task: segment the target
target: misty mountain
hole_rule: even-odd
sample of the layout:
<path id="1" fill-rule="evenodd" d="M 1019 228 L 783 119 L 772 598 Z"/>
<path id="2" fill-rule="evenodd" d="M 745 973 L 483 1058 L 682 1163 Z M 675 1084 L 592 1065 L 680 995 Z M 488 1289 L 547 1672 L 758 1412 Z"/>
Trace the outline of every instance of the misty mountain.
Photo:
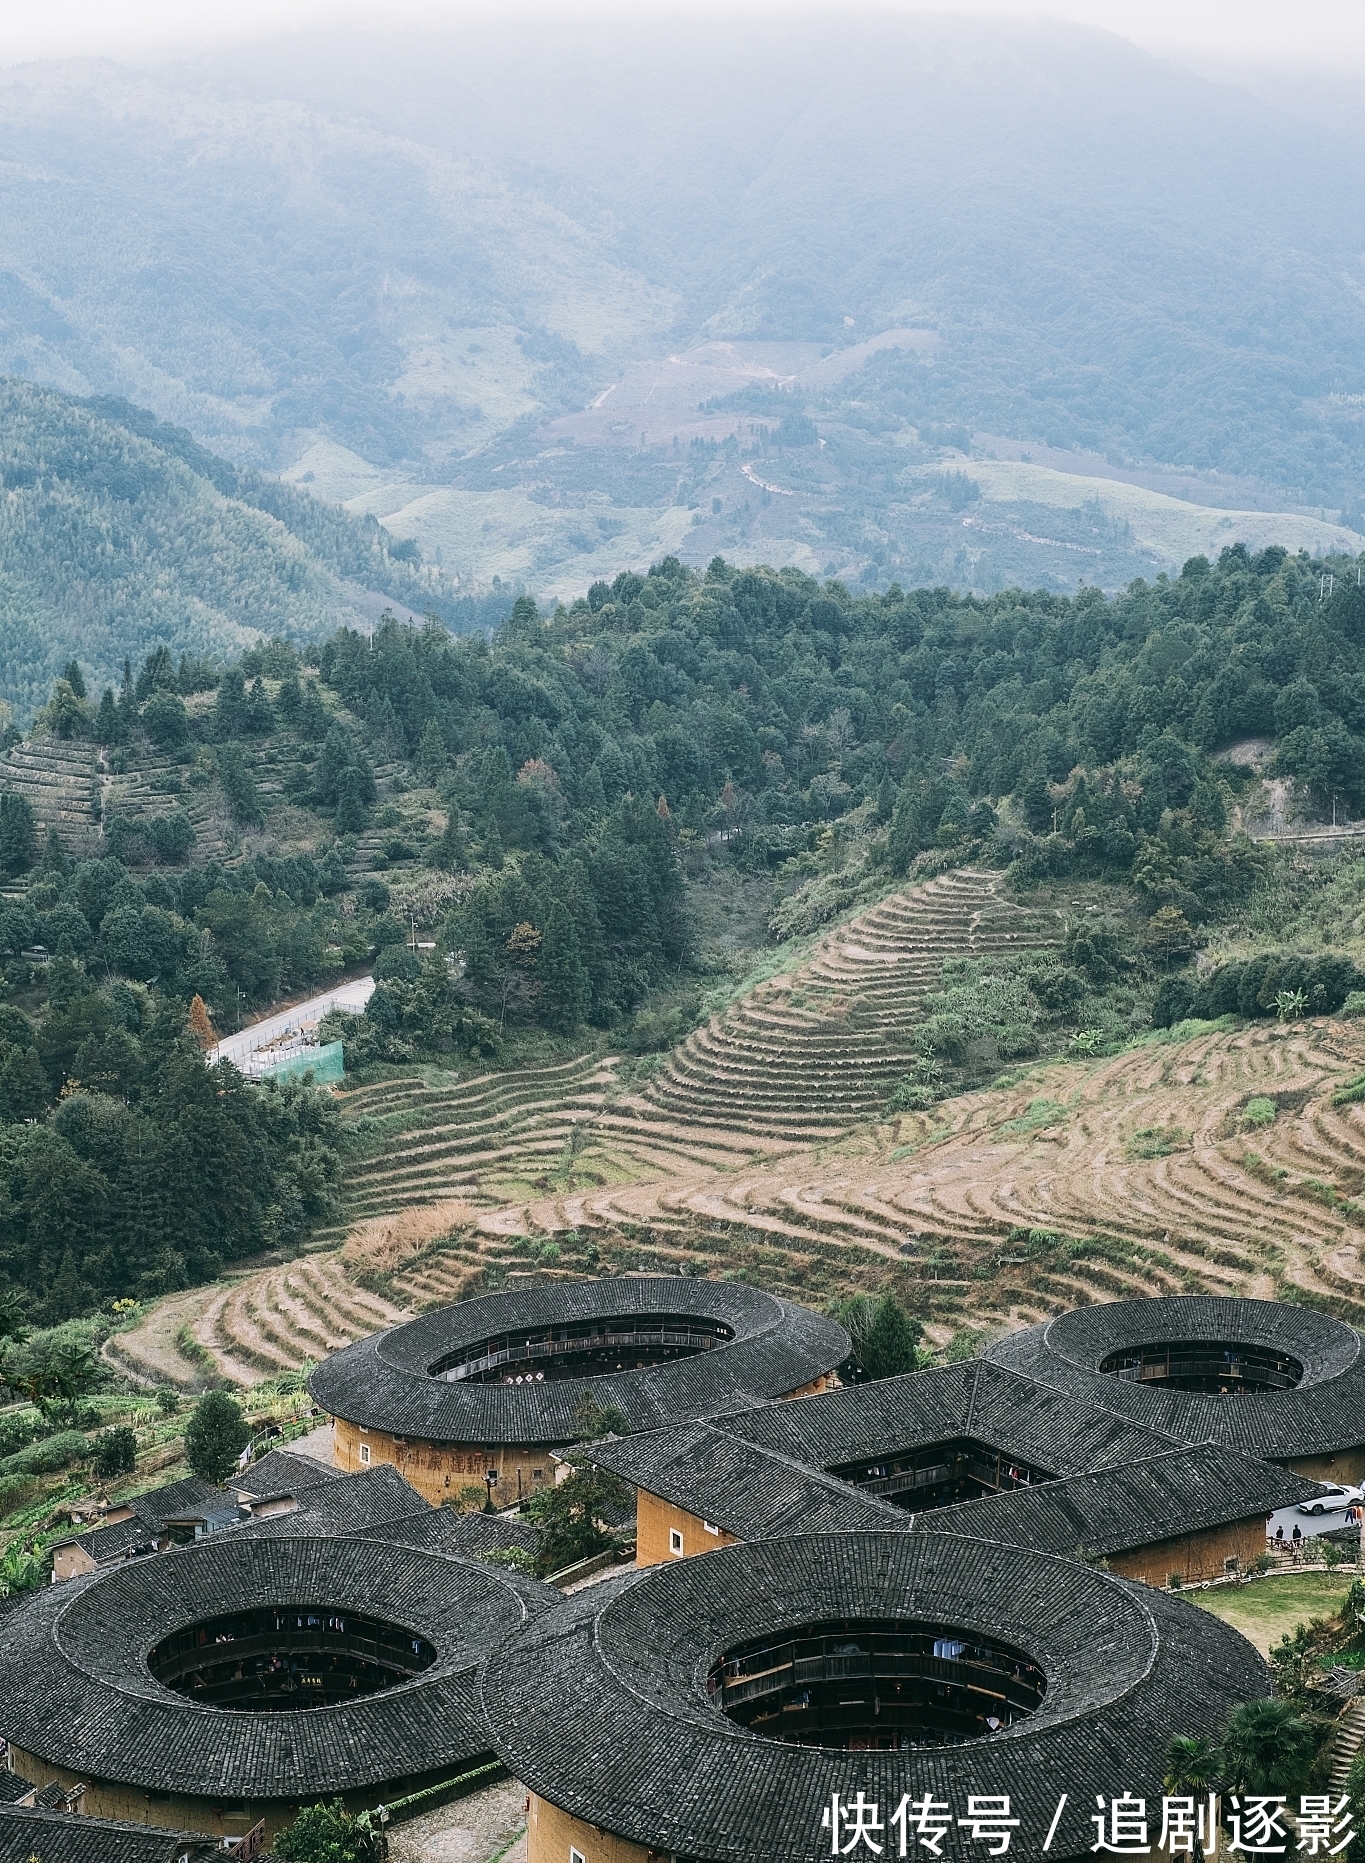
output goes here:
<path id="1" fill-rule="evenodd" d="M 875 581 L 1119 580 L 1179 561 L 1123 537 L 1127 508 L 1050 524 L 1014 490 L 995 514 L 997 541 L 964 540 L 938 510 L 933 470 L 1006 441 L 1094 455 L 1098 469 L 1186 468 L 1204 481 L 1175 495 L 1211 507 L 1359 514 L 1365 487 L 1365 205 L 1359 140 L 1080 28 L 865 18 L 733 25 L 537 25 L 534 41 L 482 26 L 444 40 L 301 38 L 139 74 L 97 62 L 28 66 L 0 84 L 0 367 L 82 394 L 126 395 L 225 454 L 382 517 L 461 577 L 577 587 L 622 556 L 733 554 Z M 624 409 L 630 372 L 722 345 L 739 374 L 703 393 L 640 394 L 644 419 Z M 809 485 L 767 483 L 750 450 L 793 411 L 814 421 L 822 468 Z"/>
<path id="2" fill-rule="evenodd" d="M 47 696 L 55 675 L 74 655 L 93 685 L 117 684 L 125 655 L 138 662 L 158 646 L 211 658 L 235 655 L 261 636 L 322 637 L 340 624 L 370 628 L 388 601 L 410 611 L 436 610 L 456 625 L 469 618 L 444 577 L 405 558 L 374 519 L 358 520 L 289 487 L 213 457 L 187 435 L 126 404 L 80 402 L 11 378 L 0 382 L 0 695 L 26 713 Z"/>

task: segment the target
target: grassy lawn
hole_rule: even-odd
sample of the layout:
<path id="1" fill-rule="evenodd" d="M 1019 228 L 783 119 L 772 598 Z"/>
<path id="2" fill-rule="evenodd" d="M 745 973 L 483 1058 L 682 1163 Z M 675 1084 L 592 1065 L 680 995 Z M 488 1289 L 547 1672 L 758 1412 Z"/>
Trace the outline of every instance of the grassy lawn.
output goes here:
<path id="1" fill-rule="evenodd" d="M 1183 1594 L 1193 1603 L 1212 1612 L 1241 1632 L 1263 1655 L 1300 1624 L 1335 1613 L 1355 1574 L 1293 1573 L 1258 1578 L 1245 1586 L 1229 1586 Z"/>

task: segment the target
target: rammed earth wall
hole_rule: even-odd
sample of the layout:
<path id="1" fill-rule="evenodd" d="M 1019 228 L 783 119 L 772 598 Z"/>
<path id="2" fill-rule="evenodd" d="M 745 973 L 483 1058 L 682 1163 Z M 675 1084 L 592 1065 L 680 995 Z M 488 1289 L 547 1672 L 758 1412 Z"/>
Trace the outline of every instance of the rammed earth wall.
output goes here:
<path id="1" fill-rule="evenodd" d="M 367 1429 L 337 1417 L 334 1429 L 334 1461 L 337 1468 L 349 1473 L 385 1463 L 393 1465 L 417 1492 L 434 1505 L 455 1500 L 464 1486 L 485 1486 L 487 1472 L 497 1470 L 494 1501 L 507 1504 L 554 1483 L 555 1467 L 549 1446 L 510 1446 L 466 1444 L 438 1444 L 400 1437 L 378 1429 Z M 369 1449 L 368 1461 L 362 1450 Z"/>

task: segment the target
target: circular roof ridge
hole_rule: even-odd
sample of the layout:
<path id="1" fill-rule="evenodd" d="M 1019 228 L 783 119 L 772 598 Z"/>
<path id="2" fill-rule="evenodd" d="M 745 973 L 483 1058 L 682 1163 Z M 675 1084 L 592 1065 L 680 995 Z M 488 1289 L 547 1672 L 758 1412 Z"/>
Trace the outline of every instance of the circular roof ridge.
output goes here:
<path id="1" fill-rule="evenodd" d="M 1047 1347 L 1081 1369 L 1096 1370 L 1091 1354 L 1191 1337 L 1281 1346 L 1302 1362 L 1304 1376 L 1296 1388 L 1302 1390 L 1348 1368 L 1362 1356 L 1362 1339 L 1350 1325 L 1315 1309 L 1255 1298 L 1196 1294 L 1152 1297 L 1100 1303 L 1070 1310 L 1043 1323 Z"/>
<path id="2" fill-rule="evenodd" d="M 889 1816 L 904 1789 L 950 1799 L 961 1813 L 968 1792 L 1006 1792 L 1040 1842 L 1061 1791 L 1068 1792 L 1077 1826 L 1059 1855 L 1088 1849 L 1094 1793 L 1159 1787 L 1172 1729 L 1218 1735 L 1233 1704 L 1268 1693 L 1267 1667 L 1247 1642 L 1207 1612 L 1071 1560 L 982 1540 L 910 1532 L 753 1541 L 651 1568 L 594 1596 L 595 1587 L 515 1631 L 481 1671 L 483 1699 L 495 1746 L 512 1771 L 545 1800 L 630 1842 L 712 1863 L 806 1863 L 830 1852 L 819 1815 L 836 1791 L 847 1801 L 861 1789 Z M 920 1741 L 899 1750 L 849 1750 L 789 1745 L 731 1721 L 707 1697 L 704 1677 L 727 1649 L 804 1624 L 857 1618 L 910 1620 L 999 1637 L 1043 1668 L 1048 1689 L 1032 1713 L 995 1733 L 943 1747 Z M 964 1834 L 953 1828 L 943 1854 L 956 1858 L 974 1854 Z"/>
<path id="3" fill-rule="evenodd" d="M 304 1532 L 289 1536 L 221 1535 L 166 1554 L 102 1570 L 39 1592 L 9 1616 L 0 1650 L 0 1717 L 10 1743 L 74 1772 L 114 1782 L 196 1796 L 282 1800 L 419 1775 L 489 1751 L 490 1743 L 479 1706 L 476 1670 L 488 1648 L 556 1598 L 543 1587 L 482 1562 L 353 1535 L 340 1537 Z M 190 1700 L 154 1679 L 146 1658 L 159 1641 L 199 1620 L 270 1606 L 332 1608 L 374 1616 L 424 1637 L 437 1650 L 433 1665 L 401 1682 L 351 1701 L 254 1715 Z"/>
<path id="4" fill-rule="evenodd" d="M 1072 1310 L 1000 1338 L 985 1348 L 986 1360 L 1186 1441 L 1214 1441 L 1263 1458 L 1286 1459 L 1333 1453 L 1365 1444 L 1365 1341 L 1355 1329 L 1328 1313 L 1291 1303 L 1197 1293 L 1100 1303 Z M 1114 1352 L 1180 1340 L 1263 1346 L 1286 1353 L 1300 1364 L 1303 1375 L 1291 1389 L 1230 1394 L 1194 1392 L 1132 1381 L 1099 1370 L 1100 1362 Z"/>
<path id="5" fill-rule="evenodd" d="M 831 1372 L 849 1353 L 848 1335 L 836 1320 L 741 1283 L 677 1276 L 623 1276 L 563 1281 L 495 1293 L 440 1309 L 359 1341 L 330 1356 L 309 1376 L 309 1391 L 326 1410 L 351 1422 L 430 1442 L 549 1444 L 572 1441 L 577 1433 L 576 1411 L 586 1395 L 621 1410 L 632 1432 L 723 1409 L 747 1397 L 778 1398 Z M 728 1327 L 734 1335 L 712 1349 L 652 1366 L 520 1384 L 445 1381 L 429 1368 L 498 1333 L 590 1318 L 651 1314 L 704 1317 Z"/>

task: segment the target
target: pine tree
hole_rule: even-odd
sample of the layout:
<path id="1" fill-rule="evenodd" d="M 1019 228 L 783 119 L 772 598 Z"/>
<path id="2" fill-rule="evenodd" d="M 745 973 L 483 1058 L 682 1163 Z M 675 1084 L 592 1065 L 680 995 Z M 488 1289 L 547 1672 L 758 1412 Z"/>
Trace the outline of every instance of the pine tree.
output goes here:
<path id="1" fill-rule="evenodd" d="M 62 676 L 70 687 L 74 695 L 78 699 L 84 700 L 88 693 L 78 661 L 73 657 L 67 665 Z"/>
<path id="2" fill-rule="evenodd" d="M 239 1457 L 249 1442 L 249 1431 L 243 1419 L 241 1408 L 226 1392 L 210 1390 L 200 1398 L 191 1417 L 185 1436 L 185 1454 L 191 1470 L 203 1480 L 221 1484 L 237 1465 Z"/>
<path id="3" fill-rule="evenodd" d="M 589 1000 L 589 978 L 583 963 L 577 930 L 565 906 L 555 900 L 546 918 L 538 964 L 544 1019 L 553 1028 L 568 1034 L 582 1022 Z"/>
<path id="4" fill-rule="evenodd" d="M 434 782 L 448 765 L 448 759 L 444 739 L 436 719 L 432 717 L 425 726 L 418 746 L 417 759 L 419 767 L 428 780 Z"/>
<path id="5" fill-rule="evenodd" d="M 101 697 L 95 720 L 95 736 L 100 745 L 112 745 L 121 741 L 122 734 L 119 714 L 112 687 L 106 687 Z"/>
<path id="6" fill-rule="evenodd" d="M 7 791 L 0 794 L 0 871 L 13 876 L 25 872 L 33 865 L 36 852 L 36 826 L 33 808 L 26 797 Z"/>
<path id="7" fill-rule="evenodd" d="M 125 739 L 137 715 L 138 704 L 130 660 L 125 656 L 118 709 L 122 736 L 120 742 Z"/>
<path id="8" fill-rule="evenodd" d="M 1034 772 L 1026 781 L 1020 793 L 1020 799 L 1026 823 L 1035 834 L 1042 834 L 1050 831 L 1053 825 L 1054 809 L 1045 776 L 1040 772 Z"/>
<path id="9" fill-rule="evenodd" d="M 917 1346 L 923 1330 L 892 1295 L 887 1294 L 877 1303 L 870 1328 L 858 1346 L 858 1356 L 870 1379 L 878 1379 L 899 1376 L 917 1369 L 919 1362 Z"/>
<path id="10" fill-rule="evenodd" d="M 46 1316 L 51 1323 L 58 1323 L 85 1314 L 94 1303 L 94 1292 L 79 1274 L 72 1247 L 68 1244 L 64 1252 L 61 1266 L 49 1289 L 45 1303 Z"/>
<path id="11" fill-rule="evenodd" d="M 364 786 L 362 774 L 355 766 L 342 770 L 338 786 L 338 796 L 335 820 L 336 833 L 348 834 L 362 832 L 366 826 L 367 818 L 364 802 Z"/>
<path id="12" fill-rule="evenodd" d="M 71 872 L 71 863 L 66 853 L 58 831 L 55 826 L 49 826 L 40 867 L 46 872 L 65 877 Z"/>
<path id="13" fill-rule="evenodd" d="M 249 760 L 239 744 L 227 744 L 218 754 L 219 777 L 233 820 L 242 825 L 260 826 L 264 818 Z"/>
<path id="14" fill-rule="evenodd" d="M 188 1021 L 190 1032 L 202 1050 L 214 1045 L 217 1038 L 211 1022 L 207 1008 L 201 996 L 197 993 L 193 996 L 190 1006 Z"/>
<path id="15" fill-rule="evenodd" d="M 444 830 L 435 850 L 434 864 L 443 870 L 454 872 L 468 865 L 468 845 L 460 823 L 458 808 L 452 804 Z"/>
<path id="16" fill-rule="evenodd" d="M 0 1101 L 7 1119 L 12 1122 L 36 1121 L 43 1116 L 51 1096 L 49 1085 L 37 1053 L 32 1047 L 21 1050 L 12 1048 L 0 1070 Z"/>

